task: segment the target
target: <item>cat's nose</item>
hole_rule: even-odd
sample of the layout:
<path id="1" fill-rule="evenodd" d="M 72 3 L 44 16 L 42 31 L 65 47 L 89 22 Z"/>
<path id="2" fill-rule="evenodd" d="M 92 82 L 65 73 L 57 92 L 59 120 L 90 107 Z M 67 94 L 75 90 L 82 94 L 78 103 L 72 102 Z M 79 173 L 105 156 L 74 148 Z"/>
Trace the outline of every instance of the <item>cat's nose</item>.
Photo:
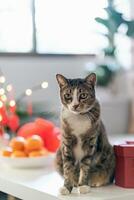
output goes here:
<path id="1" fill-rule="evenodd" d="M 79 104 L 75 104 L 74 106 L 73 104 L 73 109 L 76 110 L 78 108 Z"/>

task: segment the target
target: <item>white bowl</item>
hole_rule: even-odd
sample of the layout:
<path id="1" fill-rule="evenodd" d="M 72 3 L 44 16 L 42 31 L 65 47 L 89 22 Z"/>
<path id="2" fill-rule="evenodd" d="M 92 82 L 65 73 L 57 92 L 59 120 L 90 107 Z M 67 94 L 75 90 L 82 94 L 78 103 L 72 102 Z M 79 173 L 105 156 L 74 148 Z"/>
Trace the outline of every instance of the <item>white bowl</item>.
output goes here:
<path id="1" fill-rule="evenodd" d="M 0 156 L 0 162 L 9 166 L 9 167 L 20 168 L 38 168 L 47 166 L 51 164 L 53 160 L 54 156 L 55 155 L 51 154 L 47 156 L 34 157 L 30 158 L 12 158 L 8 157 Z"/>

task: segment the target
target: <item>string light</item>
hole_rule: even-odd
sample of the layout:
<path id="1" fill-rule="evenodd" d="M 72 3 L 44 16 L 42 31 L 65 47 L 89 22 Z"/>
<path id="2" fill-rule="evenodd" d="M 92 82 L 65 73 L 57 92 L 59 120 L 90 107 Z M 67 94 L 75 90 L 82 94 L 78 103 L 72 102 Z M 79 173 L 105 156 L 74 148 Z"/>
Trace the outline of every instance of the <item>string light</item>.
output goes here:
<path id="1" fill-rule="evenodd" d="M 0 108 L 4 107 L 3 106 L 3 102 L 1 100 L 0 102 Z"/>
<path id="2" fill-rule="evenodd" d="M 17 104 L 16 103 L 14 100 L 11 100 L 9 103 L 10 106 L 13 107 Z"/>
<path id="3" fill-rule="evenodd" d="M 8 84 L 6 88 L 6 89 L 9 93 L 12 89 L 12 85 L 10 84 Z"/>
<path id="4" fill-rule="evenodd" d="M 1 100 L 5 102 L 6 100 L 7 102 L 7 98 L 6 95 L 2 95 L 1 98 Z"/>
<path id="5" fill-rule="evenodd" d="M 0 95 L 4 95 L 5 91 L 4 88 L 0 88 Z"/>
<path id="6" fill-rule="evenodd" d="M 5 83 L 6 80 L 4 76 L 0 76 L 0 83 Z"/>
<path id="7" fill-rule="evenodd" d="M 41 86 L 44 90 L 45 89 L 48 87 L 48 82 L 44 82 L 46 81 L 42 82 Z"/>
<path id="8" fill-rule="evenodd" d="M 27 89 L 25 92 L 26 95 L 29 96 L 32 94 L 32 90 L 31 89 Z"/>

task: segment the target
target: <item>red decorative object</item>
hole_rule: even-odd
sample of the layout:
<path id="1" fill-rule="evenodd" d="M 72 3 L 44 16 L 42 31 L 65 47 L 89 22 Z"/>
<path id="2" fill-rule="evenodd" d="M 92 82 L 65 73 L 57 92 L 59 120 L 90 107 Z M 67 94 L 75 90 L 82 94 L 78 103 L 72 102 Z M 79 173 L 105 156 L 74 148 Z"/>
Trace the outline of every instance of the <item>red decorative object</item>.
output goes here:
<path id="1" fill-rule="evenodd" d="M 49 151 L 54 152 L 59 148 L 60 142 L 60 132 L 58 128 L 56 128 L 58 127 L 54 128 L 53 133 L 48 135 L 49 134 L 46 135 L 45 142 L 45 146 Z"/>
<path id="2" fill-rule="evenodd" d="M 21 136 L 25 138 L 31 137 L 33 135 L 37 135 L 38 129 L 35 123 L 34 122 L 30 122 L 25 124 L 18 130 L 17 135 Z"/>
<path id="3" fill-rule="evenodd" d="M 116 157 L 116 162 L 115 179 L 115 184 L 122 187 L 129 188 L 134 188 L 134 142 L 128 142 L 125 144 L 119 145 L 115 145 L 114 148 L 115 153 Z"/>
<path id="4" fill-rule="evenodd" d="M 15 113 L 16 111 L 16 103 L 15 105 L 11 105 L 13 106 L 9 105 L 9 109 L 11 113 Z"/>
<path id="5" fill-rule="evenodd" d="M 11 114 L 10 116 L 9 114 L 8 121 L 8 125 L 10 129 L 14 132 L 16 131 L 19 126 L 20 121 L 18 116 L 15 114 Z"/>
<path id="6" fill-rule="evenodd" d="M 7 125 L 8 121 L 8 118 L 5 106 L 4 107 L 4 103 L 3 106 L 0 107 L 0 113 L 1 119 L 0 120 L 0 124 L 4 126 Z"/>
<path id="7" fill-rule="evenodd" d="M 28 114 L 31 116 L 33 113 L 33 107 L 31 102 L 28 102 L 27 109 Z"/>
<path id="8" fill-rule="evenodd" d="M 0 126 L 0 137 L 3 136 L 4 133 L 3 128 L 4 127 Z"/>
<path id="9" fill-rule="evenodd" d="M 60 144 L 60 130 L 56 127 L 55 127 L 53 123 L 47 120 L 41 118 L 37 118 L 34 122 L 27 123 L 24 125 L 19 129 L 17 134 L 22 137 L 27 138 L 33 135 L 37 135 L 41 136 L 44 142 L 44 145 L 49 151 L 54 152 L 57 150 Z"/>
<path id="10" fill-rule="evenodd" d="M 8 117 L 6 113 L 2 115 L 2 125 L 4 126 L 8 125 Z"/>
<path id="11" fill-rule="evenodd" d="M 55 126 L 54 125 L 51 121 L 46 120 L 42 118 L 37 118 L 35 121 L 35 123 L 38 128 L 39 133 L 42 138 L 45 139 L 46 138 L 48 134 L 52 134 L 53 130 Z"/>

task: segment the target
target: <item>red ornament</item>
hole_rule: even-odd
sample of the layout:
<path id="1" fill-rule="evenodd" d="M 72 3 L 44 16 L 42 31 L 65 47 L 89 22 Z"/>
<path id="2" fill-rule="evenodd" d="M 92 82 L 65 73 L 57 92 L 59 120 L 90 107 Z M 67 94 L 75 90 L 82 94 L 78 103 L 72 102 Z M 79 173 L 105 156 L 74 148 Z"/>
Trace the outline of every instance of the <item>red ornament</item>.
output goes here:
<path id="1" fill-rule="evenodd" d="M 44 139 L 45 139 L 47 134 L 50 134 L 51 135 L 55 126 L 54 125 L 53 123 L 47 120 L 41 118 L 37 118 L 35 121 L 35 123 L 38 129 L 39 133 L 40 136 Z"/>
<path id="2" fill-rule="evenodd" d="M 11 130 L 11 131 L 15 132 L 19 126 L 20 121 L 18 115 L 14 114 L 11 114 L 8 118 L 8 125 Z"/>
<path id="3" fill-rule="evenodd" d="M 50 152 L 54 152 L 59 148 L 60 144 L 60 133 L 58 128 L 56 128 L 58 127 L 54 128 L 53 133 L 51 135 L 49 134 L 46 135 L 45 142 L 45 146 Z"/>
<path id="4" fill-rule="evenodd" d="M 56 151 L 59 146 L 60 142 L 60 138 L 59 137 L 60 133 L 58 128 L 55 127 L 53 123 L 47 120 L 40 118 L 38 118 L 34 121 L 36 122 L 31 122 L 24 125 L 19 129 L 17 134 L 25 138 L 29 137 L 33 135 L 38 135 L 43 138 L 44 144 L 44 145 L 49 151 L 54 152 Z"/>
<path id="5" fill-rule="evenodd" d="M 12 105 L 14 106 L 9 106 L 9 109 L 11 113 L 15 113 L 16 109 L 16 105 Z"/>
<path id="6" fill-rule="evenodd" d="M 8 118 L 5 106 L 3 105 L 0 109 L 1 122 L 0 120 L 1 125 L 5 126 L 6 125 L 8 124 Z"/>
<path id="7" fill-rule="evenodd" d="M 3 136 L 4 132 L 3 128 L 4 127 L 0 126 L 0 136 Z"/>
<path id="8" fill-rule="evenodd" d="M 9 125 L 8 124 L 8 117 L 6 113 L 2 115 L 2 121 L 1 122 L 3 126 Z"/>
<path id="9" fill-rule="evenodd" d="M 22 136 L 22 137 L 26 138 L 30 137 L 34 135 L 38 135 L 38 130 L 36 124 L 34 122 L 30 122 L 25 124 L 18 130 L 17 134 L 18 136 Z"/>

